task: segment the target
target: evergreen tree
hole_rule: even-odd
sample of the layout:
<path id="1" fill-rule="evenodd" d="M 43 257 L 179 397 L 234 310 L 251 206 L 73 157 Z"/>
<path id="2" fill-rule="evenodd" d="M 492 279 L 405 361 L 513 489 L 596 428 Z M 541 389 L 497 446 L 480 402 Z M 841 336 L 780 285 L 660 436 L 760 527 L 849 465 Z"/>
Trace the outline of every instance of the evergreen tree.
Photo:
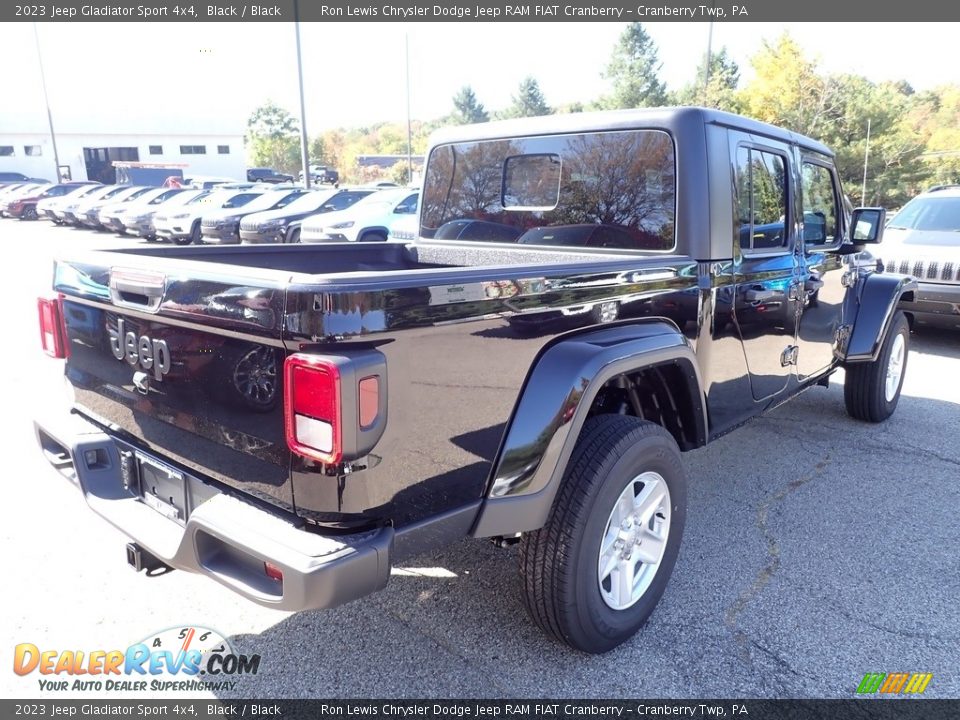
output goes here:
<path id="1" fill-rule="evenodd" d="M 466 124 L 481 123 L 489 121 L 489 116 L 482 104 L 478 102 L 475 94 L 472 88 L 468 85 L 462 88 L 453 98 L 454 112 L 451 117 L 452 122 L 459 125 Z"/>
<path id="2" fill-rule="evenodd" d="M 662 66 L 655 43 L 640 23 L 630 23 L 621 35 L 614 49 L 609 63 L 603 76 L 612 82 L 612 94 L 601 101 L 601 106 L 611 109 L 624 108 L 653 107 L 666 104 L 666 89 L 658 74 Z"/>
<path id="3" fill-rule="evenodd" d="M 528 76 L 520 83 L 517 94 L 512 97 L 512 104 L 505 113 L 504 117 L 529 117 L 547 115 L 551 114 L 552 110 L 547 104 L 537 81 L 532 76 Z"/>

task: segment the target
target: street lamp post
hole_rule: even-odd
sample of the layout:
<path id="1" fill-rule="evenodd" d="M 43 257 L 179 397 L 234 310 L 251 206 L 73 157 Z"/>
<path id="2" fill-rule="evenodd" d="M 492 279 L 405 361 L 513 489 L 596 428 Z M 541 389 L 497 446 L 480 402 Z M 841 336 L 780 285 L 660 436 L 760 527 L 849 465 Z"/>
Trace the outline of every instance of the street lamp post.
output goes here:
<path id="1" fill-rule="evenodd" d="M 299 13 L 299 0 L 294 0 L 294 16 L 297 64 L 299 88 L 301 143 L 301 158 L 304 180 L 304 188 L 310 189 L 312 180 L 309 165 L 308 138 L 305 117 L 305 106 L 300 34 Z"/>
<path id="2" fill-rule="evenodd" d="M 55 175 L 57 182 L 61 182 L 60 167 L 56 139 L 45 79 L 45 74 L 44 70 L 37 26 L 37 22 L 33 22 L 33 26 L 39 66 L 41 78 L 41 83 L 45 102 L 55 166 Z"/>
<path id="3" fill-rule="evenodd" d="M 408 185 L 412 185 L 413 181 L 412 174 L 412 139 L 411 124 L 410 101 L 410 81 L 409 58 L 409 39 L 407 34 L 405 34 L 405 63 L 406 85 L 407 134 L 407 154 L 408 176 Z"/>

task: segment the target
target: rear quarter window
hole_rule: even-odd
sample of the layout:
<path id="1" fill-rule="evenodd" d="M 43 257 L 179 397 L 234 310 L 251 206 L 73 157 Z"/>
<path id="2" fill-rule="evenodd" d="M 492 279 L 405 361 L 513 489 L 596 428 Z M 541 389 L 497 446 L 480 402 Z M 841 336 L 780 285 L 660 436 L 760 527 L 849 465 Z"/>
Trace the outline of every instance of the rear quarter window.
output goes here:
<path id="1" fill-rule="evenodd" d="M 655 252 L 666 252 L 675 249 L 675 153 L 672 138 L 662 130 L 631 130 L 484 141 L 444 145 L 434 148 L 428 161 L 421 200 L 421 237 L 510 243 L 525 237 L 522 244 Z M 485 229 L 499 228 L 495 238 L 484 235 Z"/>

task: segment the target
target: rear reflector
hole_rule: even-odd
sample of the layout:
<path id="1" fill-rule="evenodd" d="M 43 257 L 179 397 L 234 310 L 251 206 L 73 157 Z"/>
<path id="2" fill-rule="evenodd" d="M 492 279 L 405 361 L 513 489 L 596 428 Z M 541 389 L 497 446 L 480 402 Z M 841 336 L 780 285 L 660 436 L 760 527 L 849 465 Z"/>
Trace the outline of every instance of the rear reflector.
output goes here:
<path id="1" fill-rule="evenodd" d="M 379 386 L 380 384 L 378 376 L 370 376 L 362 379 L 359 383 L 358 391 L 359 395 L 359 422 L 361 429 L 366 429 L 372 427 L 377 418 L 379 410 Z"/>
<path id="2" fill-rule="evenodd" d="M 65 327 L 63 320 L 61 298 L 38 298 L 38 309 L 42 347 L 44 352 L 51 357 L 62 359 L 67 358 L 66 336 Z"/>
<path id="3" fill-rule="evenodd" d="M 286 359 L 284 368 L 285 418 L 286 441 L 290 449 L 297 454 L 329 464 L 339 463 L 342 457 L 341 427 L 340 375 L 337 365 L 320 357 L 302 354 L 293 354 Z"/>
<path id="4" fill-rule="evenodd" d="M 274 580 L 282 582 L 283 578 L 282 570 L 277 566 L 265 560 L 264 565 L 264 571 L 267 576 Z"/>

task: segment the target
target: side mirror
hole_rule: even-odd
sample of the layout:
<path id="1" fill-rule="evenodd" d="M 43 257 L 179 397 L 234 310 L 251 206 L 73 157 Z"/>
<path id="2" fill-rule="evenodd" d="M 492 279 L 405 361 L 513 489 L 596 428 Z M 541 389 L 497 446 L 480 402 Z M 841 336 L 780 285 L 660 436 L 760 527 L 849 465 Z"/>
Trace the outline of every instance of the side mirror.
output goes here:
<path id="1" fill-rule="evenodd" d="M 853 211 L 850 226 L 850 240 L 854 245 L 877 244 L 881 242 L 886 218 L 886 210 L 882 208 L 858 208 Z"/>

